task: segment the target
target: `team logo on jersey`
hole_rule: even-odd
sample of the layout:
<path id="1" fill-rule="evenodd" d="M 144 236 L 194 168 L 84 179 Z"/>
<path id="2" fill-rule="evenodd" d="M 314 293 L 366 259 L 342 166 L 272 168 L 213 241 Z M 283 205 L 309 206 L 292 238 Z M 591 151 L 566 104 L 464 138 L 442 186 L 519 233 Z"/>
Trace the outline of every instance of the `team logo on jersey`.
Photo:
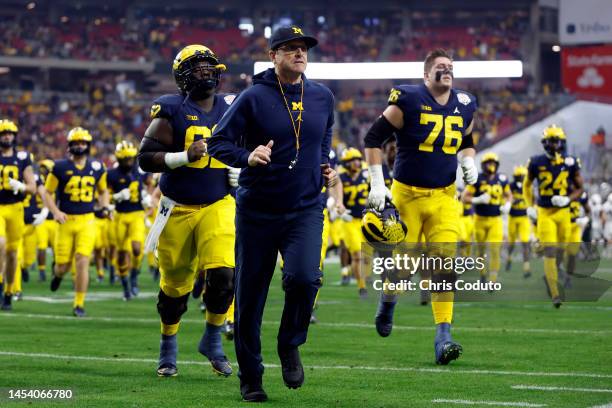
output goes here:
<path id="1" fill-rule="evenodd" d="M 225 101 L 227 105 L 231 105 L 234 100 L 235 100 L 236 96 L 237 95 L 230 94 L 232 95 L 228 95 L 224 96 L 224 101 Z"/>
<path id="2" fill-rule="evenodd" d="M 566 157 L 565 160 L 565 164 L 568 166 L 573 166 L 575 163 L 575 161 L 573 157 Z"/>
<path id="3" fill-rule="evenodd" d="M 460 114 L 460 112 L 456 106 L 453 112 L 453 114 Z"/>
<path id="4" fill-rule="evenodd" d="M 97 171 L 101 169 L 101 165 L 100 162 L 97 161 L 93 161 L 91 164 L 92 169 Z"/>
<path id="5" fill-rule="evenodd" d="M 304 35 L 302 29 L 298 27 L 294 27 L 296 26 L 292 27 L 294 34 L 297 34 Z"/>
<path id="6" fill-rule="evenodd" d="M 304 110 L 302 102 L 292 102 L 292 110 L 295 111 L 302 111 Z"/>
<path id="7" fill-rule="evenodd" d="M 458 93 L 457 96 L 458 101 L 463 104 L 466 105 L 468 105 L 471 101 L 470 97 L 466 94 L 464 93 Z"/>

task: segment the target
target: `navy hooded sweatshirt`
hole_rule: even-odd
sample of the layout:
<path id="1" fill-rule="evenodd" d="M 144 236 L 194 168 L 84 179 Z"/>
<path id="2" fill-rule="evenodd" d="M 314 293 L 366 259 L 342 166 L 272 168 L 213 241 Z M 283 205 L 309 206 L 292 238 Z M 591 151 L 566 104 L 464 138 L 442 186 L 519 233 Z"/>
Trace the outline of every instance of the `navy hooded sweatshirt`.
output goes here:
<path id="1" fill-rule="evenodd" d="M 296 137 L 274 70 L 269 69 L 254 76 L 253 86 L 241 93 L 221 119 L 208 142 L 208 154 L 229 166 L 243 169 L 240 174 L 236 198 L 238 209 L 247 208 L 272 213 L 283 213 L 322 205 L 319 198 L 324 182 L 319 165 L 328 163 L 334 117 L 334 100 L 332 92 L 326 87 L 303 76 L 304 88 L 302 118 L 298 159 L 296 166 L 289 170 L 289 165 L 296 155 Z M 270 164 L 248 167 L 248 156 L 258 146 L 267 144 L 270 140 L 274 140 Z M 282 84 L 296 126 L 300 106 L 301 84 Z"/>

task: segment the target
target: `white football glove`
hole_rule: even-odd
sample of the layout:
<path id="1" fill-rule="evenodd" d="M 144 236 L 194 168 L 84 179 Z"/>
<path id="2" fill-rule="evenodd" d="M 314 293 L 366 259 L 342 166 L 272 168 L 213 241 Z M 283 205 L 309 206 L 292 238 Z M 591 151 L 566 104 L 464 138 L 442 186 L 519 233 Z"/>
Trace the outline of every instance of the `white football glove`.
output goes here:
<path id="1" fill-rule="evenodd" d="M 472 198 L 472 204 L 476 205 L 483 204 L 489 204 L 490 200 L 491 202 L 491 198 L 490 194 L 486 193 L 482 194 L 482 195 L 475 197 Z"/>
<path id="2" fill-rule="evenodd" d="M 570 202 L 570 198 L 566 196 L 565 196 L 556 195 L 551 198 L 551 202 L 553 206 L 558 207 L 566 207 Z"/>
<path id="3" fill-rule="evenodd" d="M 472 185 L 476 183 L 478 178 L 478 171 L 474 161 L 474 158 L 469 156 L 464 156 L 459 159 L 463 175 L 463 179 L 466 184 Z"/>
<path id="4" fill-rule="evenodd" d="M 153 224 L 152 223 L 149 218 L 145 218 L 145 227 L 147 228 L 151 228 Z"/>
<path id="5" fill-rule="evenodd" d="M 41 224 L 46 220 L 49 213 L 49 209 L 45 207 L 43 207 L 41 211 L 33 216 L 33 220 L 32 224 L 33 226 L 37 226 Z"/>
<path id="6" fill-rule="evenodd" d="M 575 220 L 576 224 L 581 228 L 585 228 L 589 222 L 589 218 L 585 216 L 584 217 L 580 217 Z"/>
<path id="7" fill-rule="evenodd" d="M 15 195 L 19 193 L 21 193 L 25 192 L 26 188 L 25 184 L 19 181 L 12 178 L 9 178 L 9 185 Z"/>
<path id="8" fill-rule="evenodd" d="M 351 222 L 353 220 L 353 216 L 351 215 L 349 211 L 345 211 L 344 213 L 340 215 L 340 217 L 343 221 L 347 222 Z"/>
<path id="9" fill-rule="evenodd" d="M 238 187 L 238 181 L 241 169 L 239 168 L 228 167 L 228 181 L 230 186 L 233 187 Z"/>
<path id="10" fill-rule="evenodd" d="M 532 207 L 528 207 L 526 211 L 529 218 L 535 221 L 537 220 L 537 212 L 536 208 Z"/>
<path id="11" fill-rule="evenodd" d="M 144 208 L 148 208 L 152 207 L 152 197 L 150 194 L 146 194 L 146 193 L 142 195 L 142 198 L 141 203 Z"/>
<path id="12" fill-rule="evenodd" d="M 379 211 L 384 209 L 386 199 L 392 199 L 391 193 L 385 184 L 382 165 L 370 165 L 369 170 L 371 180 L 370 185 L 370 191 L 368 197 L 368 206 Z"/>
<path id="13" fill-rule="evenodd" d="M 503 204 L 500 209 L 502 214 L 504 215 L 508 215 L 511 209 L 511 203 L 509 202 L 507 202 Z"/>
<path id="14" fill-rule="evenodd" d="M 130 199 L 131 195 L 129 188 L 125 188 L 123 189 L 117 193 L 113 194 L 112 197 L 114 201 L 119 203 L 120 202 L 125 201 Z"/>

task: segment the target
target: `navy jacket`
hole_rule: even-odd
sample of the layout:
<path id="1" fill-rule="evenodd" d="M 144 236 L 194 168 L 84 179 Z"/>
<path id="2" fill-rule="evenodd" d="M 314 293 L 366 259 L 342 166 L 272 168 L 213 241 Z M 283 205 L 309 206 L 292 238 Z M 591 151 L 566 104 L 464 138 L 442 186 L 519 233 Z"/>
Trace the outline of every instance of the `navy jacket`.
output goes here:
<path id="1" fill-rule="evenodd" d="M 299 210 L 321 204 L 319 197 L 323 184 L 320 164 L 328 163 L 334 117 L 334 98 L 330 90 L 321 84 L 308 80 L 303 75 L 304 87 L 303 103 L 300 107 L 301 84 L 283 86 L 289 107 L 297 126 L 298 113 L 302 111 L 300 146 L 297 164 L 292 170 L 288 168 L 296 153 L 296 141 L 294 130 L 273 69 L 268 70 L 254 76 L 253 86 L 241 93 L 221 119 L 208 142 L 208 154 L 229 166 L 242 168 L 236 198 L 238 208 L 246 208 L 275 213 Z M 274 141 L 270 163 L 264 166 L 248 167 L 248 156 L 258 145 L 266 145 L 270 140 Z"/>

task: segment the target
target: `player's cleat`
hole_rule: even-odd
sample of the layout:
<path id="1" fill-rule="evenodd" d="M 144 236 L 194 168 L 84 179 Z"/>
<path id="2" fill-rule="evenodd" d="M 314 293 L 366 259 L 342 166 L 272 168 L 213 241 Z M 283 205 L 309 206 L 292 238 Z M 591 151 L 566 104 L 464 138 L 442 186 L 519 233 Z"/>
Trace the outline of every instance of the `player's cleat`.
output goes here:
<path id="1" fill-rule="evenodd" d="M 378 308 L 375 317 L 375 325 L 377 333 L 382 337 L 388 337 L 391 333 L 393 325 L 393 319 L 394 309 L 396 305 L 396 302 L 385 302 L 381 299 L 378 304 Z"/>
<path id="2" fill-rule="evenodd" d="M 279 346 L 278 353 L 281 362 L 283 381 L 288 388 L 296 389 L 302 386 L 304 381 L 304 373 L 302 363 L 301 363 L 299 351 L 297 347 L 288 349 L 281 349 Z"/>
<path id="3" fill-rule="evenodd" d="M 506 263 L 505 270 L 507 272 L 509 272 L 511 269 L 512 264 L 512 260 L 510 259 L 508 259 Z"/>
<path id="4" fill-rule="evenodd" d="M 204 289 L 205 284 L 205 280 L 203 276 L 199 275 L 198 275 L 195 281 L 194 286 L 192 292 L 192 296 L 195 300 L 196 299 L 200 298 Z"/>
<path id="5" fill-rule="evenodd" d="M 223 333 L 226 339 L 226 340 L 231 341 L 234 339 L 234 324 L 235 323 L 226 321 L 223 327 Z"/>
<path id="6" fill-rule="evenodd" d="M 552 299 L 553 306 L 558 309 L 561 307 L 562 303 L 561 298 L 558 296 Z"/>
<path id="7" fill-rule="evenodd" d="M 447 365 L 452 361 L 458 359 L 462 352 L 463 351 L 461 345 L 453 341 L 450 332 L 451 325 L 448 323 L 442 323 L 437 325 L 436 335 L 434 344 L 435 352 L 435 360 L 437 365 Z"/>
<path id="8" fill-rule="evenodd" d="M 8 311 L 12 310 L 12 306 L 11 303 L 12 299 L 12 295 L 8 294 L 4 294 L 2 301 L 1 310 Z"/>
<path id="9" fill-rule="evenodd" d="M 420 290 L 420 303 L 422 306 L 426 306 L 429 302 L 431 299 L 431 295 L 429 291 L 430 290 Z"/>
<path id="10" fill-rule="evenodd" d="M 85 311 L 82 307 L 78 306 L 73 309 L 73 315 L 76 317 L 85 317 L 86 315 Z"/>
<path id="11" fill-rule="evenodd" d="M 160 352 L 157 371 L 157 375 L 163 377 L 172 377 L 177 375 L 178 373 L 176 362 L 178 350 L 176 335 L 163 335 L 162 333 L 160 344 Z"/>
<path id="12" fill-rule="evenodd" d="M 266 393 L 263 389 L 261 379 L 257 381 L 249 382 L 243 382 L 241 379 L 240 386 L 240 391 L 244 402 L 265 402 L 268 398 Z"/>
<path id="13" fill-rule="evenodd" d="M 217 326 L 207 323 L 205 331 L 201 339 L 197 350 L 203 355 L 209 359 L 213 372 L 219 375 L 227 377 L 232 374 L 232 369 L 228 359 L 225 355 L 222 346 L 220 333 L 221 331 L 221 326 Z"/>
<path id="14" fill-rule="evenodd" d="M 123 291 L 123 300 L 127 300 L 131 299 L 132 295 L 129 287 L 128 278 L 125 276 L 121 276 L 120 279 L 122 285 Z"/>
<path id="15" fill-rule="evenodd" d="M 46 275 L 45 271 L 39 271 L 39 282 L 45 282 L 46 280 Z"/>
<path id="16" fill-rule="evenodd" d="M 361 300 L 367 300 L 368 297 L 368 293 L 366 288 L 360 288 L 358 293 Z"/>
<path id="17" fill-rule="evenodd" d="M 346 275 L 343 275 L 341 278 L 341 283 L 340 281 L 341 286 L 348 286 L 350 283 L 350 276 Z"/>
<path id="18" fill-rule="evenodd" d="M 139 293 L 138 280 L 139 269 L 133 268 L 130 272 L 130 280 L 131 294 L 135 297 L 137 297 Z"/>
<path id="19" fill-rule="evenodd" d="M 128 301 L 132 300 L 132 296 L 130 292 L 128 291 L 126 292 L 124 292 L 123 297 L 122 296 L 123 301 Z"/>
<path id="20" fill-rule="evenodd" d="M 102 284 L 104 281 L 104 276 L 97 276 L 97 282 L 98 284 Z"/>
<path id="21" fill-rule="evenodd" d="M 13 296 L 14 300 L 19 301 L 23 300 L 23 293 L 21 292 L 16 292 Z"/>
<path id="22" fill-rule="evenodd" d="M 22 277 L 22 281 L 26 283 L 29 282 L 29 269 L 25 268 L 21 268 Z"/>
<path id="23" fill-rule="evenodd" d="M 50 290 L 54 292 L 58 290 L 60 286 L 62 281 L 62 277 L 57 277 L 54 274 L 50 284 Z"/>
<path id="24" fill-rule="evenodd" d="M 531 277 L 531 275 L 532 275 L 530 271 L 526 272 L 524 272 L 523 277 L 523 278 L 527 279 Z"/>

